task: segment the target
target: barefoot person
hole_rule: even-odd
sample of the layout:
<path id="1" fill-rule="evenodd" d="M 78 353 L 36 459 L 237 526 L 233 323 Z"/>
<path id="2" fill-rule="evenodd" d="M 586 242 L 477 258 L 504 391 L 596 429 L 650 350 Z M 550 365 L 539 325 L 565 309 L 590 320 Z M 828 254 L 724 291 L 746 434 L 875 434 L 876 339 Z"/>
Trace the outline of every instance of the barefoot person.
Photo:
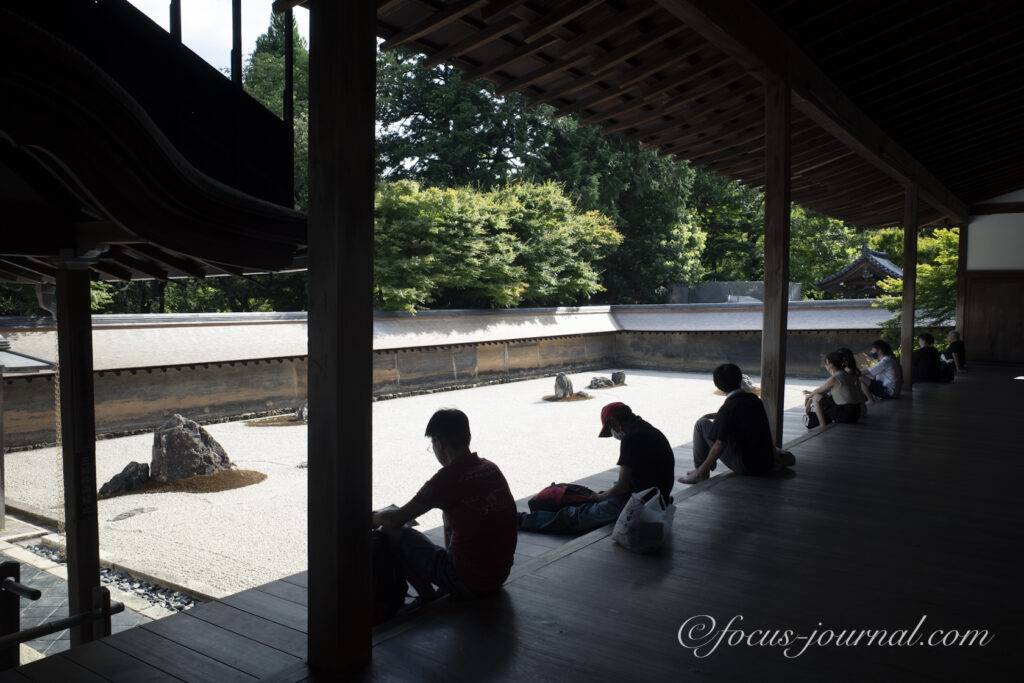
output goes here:
<path id="1" fill-rule="evenodd" d="M 423 579 L 437 586 L 441 593 L 463 598 L 480 597 L 501 588 L 510 571 L 517 542 L 516 506 L 506 480 L 498 467 L 469 449 L 471 435 L 467 416 L 457 409 L 441 409 L 433 415 L 426 426 L 425 435 L 431 439 L 432 449 L 442 467 L 407 504 L 400 508 L 374 512 L 371 522 L 393 540 L 414 585 Z M 446 527 L 447 549 L 437 546 L 422 534 L 403 525 L 433 508 L 443 510 Z"/>
<path id="2" fill-rule="evenodd" d="M 678 480 L 683 483 L 693 484 L 708 478 L 720 458 L 732 471 L 740 474 L 761 475 L 794 463 L 792 454 L 778 450 L 774 447 L 766 413 L 760 398 L 742 389 L 742 371 L 734 364 L 723 364 L 714 369 L 713 378 L 715 386 L 726 394 L 726 398 L 718 412 L 700 418 L 694 426 L 693 441 L 694 469 Z"/>

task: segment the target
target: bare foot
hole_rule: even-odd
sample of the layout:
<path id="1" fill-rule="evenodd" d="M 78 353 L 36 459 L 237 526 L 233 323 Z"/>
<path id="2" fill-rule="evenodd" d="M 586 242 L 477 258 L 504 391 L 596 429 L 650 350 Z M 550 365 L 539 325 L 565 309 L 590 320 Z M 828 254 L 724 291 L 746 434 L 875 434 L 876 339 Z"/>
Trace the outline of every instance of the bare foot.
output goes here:
<path id="1" fill-rule="evenodd" d="M 685 476 L 678 479 L 679 483 L 692 484 L 698 483 L 701 481 L 708 479 L 710 475 L 706 472 L 702 475 L 698 477 L 698 470 L 690 470 Z"/>

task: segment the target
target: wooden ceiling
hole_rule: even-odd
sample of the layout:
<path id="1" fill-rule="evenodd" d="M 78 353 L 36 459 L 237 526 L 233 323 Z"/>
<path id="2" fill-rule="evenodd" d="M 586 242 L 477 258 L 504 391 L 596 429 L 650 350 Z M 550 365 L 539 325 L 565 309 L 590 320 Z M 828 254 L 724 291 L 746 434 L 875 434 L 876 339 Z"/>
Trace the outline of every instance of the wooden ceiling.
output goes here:
<path id="1" fill-rule="evenodd" d="M 792 200 L 865 229 L 901 223 L 906 185 L 916 183 L 921 191 L 920 224 L 964 221 L 970 205 L 1024 186 L 1024 134 L 1017 118 L 1024 100 L 1023 3 L 947 1 L 935 3 L 797 0 L 483 0 L 378 0 L 378 30 L 384 50 L 405 46 L 428 55 L 428 64 L 448 62 L 464 70 L 469 79 L 487 78 L 497 84 L 499 94 L 520 91 L 534 104 L 545 104 L 643 146 L 754 186 L 764 186 L 763 82 L 788 72 L 793 90 L 792 143 Z"/>

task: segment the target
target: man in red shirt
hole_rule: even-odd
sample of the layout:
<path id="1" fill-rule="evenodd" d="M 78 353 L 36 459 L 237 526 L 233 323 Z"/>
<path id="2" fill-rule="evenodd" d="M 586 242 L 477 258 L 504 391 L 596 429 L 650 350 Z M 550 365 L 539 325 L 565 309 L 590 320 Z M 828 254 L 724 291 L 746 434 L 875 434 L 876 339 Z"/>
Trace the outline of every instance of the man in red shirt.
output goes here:
<path id="1" fill-rule="evenodd" d="M 425 435 L 431 439 L 433 451 L 442 467 L 407 504 L 400 508 L 373 513 L 372 523 L 395 541 L 396 548 L 410 571 L 437 586 L 441 592 L 469 598 L 482 596 L 499 589 L 509 574 L 518 540 L 516 506 L 506 480 L 497 466 L 468 449 L 471 437 L 467 415 L 457 409 L 441 409 L 434 414 L 426 426 Z M 427 537 L 403 524 L 436 507 L 443 510 L 446 528 L 447 549 L 436 546 Z"/>

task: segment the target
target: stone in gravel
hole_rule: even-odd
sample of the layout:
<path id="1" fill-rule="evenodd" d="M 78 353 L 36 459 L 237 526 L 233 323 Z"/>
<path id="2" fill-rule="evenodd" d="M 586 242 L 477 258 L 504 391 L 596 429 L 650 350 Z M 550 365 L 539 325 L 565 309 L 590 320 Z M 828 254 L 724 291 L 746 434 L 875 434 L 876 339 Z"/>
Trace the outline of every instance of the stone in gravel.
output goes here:
<path id="1" fill-rule="evenodd" d="M 587 388 L 594 389 L 607 388 L 613 386 L 613 381 L 605 377 L 601 376 L 593 376 Z"/>
<path id="2" fill-rule="evenodd" d="M 626 374 L 624 371 L 616 371 L 612 373 L 611 378 L 613 385 L 620 385 L 625 384 Z"/>
<path id="3" fill-rule="evenodd" d="M 296 412 L 295 416 L 297 420 L 302 421 L 308 421 L 308 416 L 309 412 L 308 405 L 308 400 L 300 406 Z"/>
<path id="4" fill-rule="evenodd" d="M 165 422 L 163 426 L 155 432 L 152 459 L 151 475 L 157 482 L 164 482 L 170 479 L 181 479 L 230 469 L 234 467 L 223 448 L 204 428 L 194 421 L 175 413 Z"/>
<path id="5" fill-rule="evenodd" d="M 555 399 L 562 399 L 572 397 L 574 393 L 572 382 L 565 373 L 557 373 L 555 384 Z"/>
<path id="6" fill-rule="evenodd" d="M 136 490 L 150 479 L 150 465 L 132 461 L 123 470 L 100 488 L 99 497 L 106 497 L 118 493 Z"/>

